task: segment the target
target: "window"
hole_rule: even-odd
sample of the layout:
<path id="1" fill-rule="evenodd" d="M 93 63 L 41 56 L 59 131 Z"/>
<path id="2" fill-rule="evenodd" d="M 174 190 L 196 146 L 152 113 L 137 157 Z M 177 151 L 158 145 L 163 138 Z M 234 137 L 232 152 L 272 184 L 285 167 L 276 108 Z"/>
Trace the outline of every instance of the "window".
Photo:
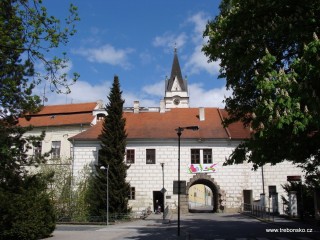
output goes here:
<path id="1" fill-rule="evenodd" d="M 130 187 L 130 188 L 129 197 L 128 195 L 129 200 L 135 200 L 135 187 Z"/>
<path id="2" fill-rule="evenodd" d="M 191 149 L 191 163 L 194 164 L 200 164 L 200 149 Z"/>
<path id="3" fill-rule="evenodd" d="M 155 159 L 156 161 L 155 156 L 155 149 L 146 149 L 146 163 L 149 164 L 155 164 Z"/>
<path id="4" fill-rule="evenodd" d="M 211 164 L 212 162 L 212 149 L 203 149 L 203 164 Z"/>
<path id="5" fill-rule="evenodd" d="M 42 150 L 42 142 L 38 141 L 40 142 L 36 142 L 34 145 L 33 152 L 34 157 L 35 157 L 37 158 L 41 156 Z"/>
<path id="6" fill-rule="evenodd" d="M 100 113 L 98 114 L 97 115 L 97 121 L 99 121 L 104 120 L 105 114 L 101 113 Z"/>
<path id="7" fill-rule="evenodd" d="M 191 164 L 212 164 L 213 162 L 212 153 L 212 149 L 191 149 Z"/>
<path id="8" fill-rule="evenodd" d="M 127 149 L 126 154 L 126 163 L 131 164 L 135 163 L 135 150 L 133 149 Z"/>
<path id="9" fill-rule="evenodd" d="M 60 158 L 61 141 L 52 141 L 52 146 L 51 153 L 52 159 L 55 159 Z"/>

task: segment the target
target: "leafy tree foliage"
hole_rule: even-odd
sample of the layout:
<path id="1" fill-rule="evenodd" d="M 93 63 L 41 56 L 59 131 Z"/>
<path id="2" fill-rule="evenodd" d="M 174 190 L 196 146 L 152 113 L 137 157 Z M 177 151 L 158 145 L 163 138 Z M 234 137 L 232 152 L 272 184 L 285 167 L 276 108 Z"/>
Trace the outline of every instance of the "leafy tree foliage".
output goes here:
<path id="1" fill-rule="evenodd" d="M 55 227 L 55 218 L 54 209 L 47 192 L 46 193 L 47 184 L 50 179 L 48 178 L 36 176 L 26 176 L 24 180 L 18 179 L 14 186 L 10 189 L 0 186 L 0 205 L 1 203 L 0 212 L 0 239 L 7 240 L 7 239 L 28 240 L 36 240 L 41 238 L 50 236 Z"/>
<path id="2" fill-rule="evenodd" d="M 34 157 L 28 157 L 27 152 L 37 142 L 43 140 L 44 134 L 38 137 L 23 137 L 23 134 L 32 128 L 24 128 L 17 126 L 17 119 L 27 113 L 39 110 L 40 98 L 33 94 L 34 87 L 43 80 L 49 81 L 55 91 L 60 92 L 67 87 L 69 83 L 66 75 L 57 75 L 58 71 L 66 67 L 67 59 L 64 53 L 62 58 L 54 57 L 50 60 L 47 55 L 50 50 L 66 43 L 69 36 L 74 34 L 73 22 L 79 20 L 74 6 L 70 6 L 70 17 L 66 21 L 66 28 L 60 29 L 60 21 L 54 17 L 49 15 L 41 0 L 1 0 L 0 6 L 0 128 L 0 239 L 38 239 L 44 236 L 48 236 L 54 229 L 55 221 L 52 205 L 46 190 L 49 177 L 27 171 L 43 162 L 46 156 Z M 35 64 L 43 64 L 45 74 L 35 71 Z M 77 79 L 78 75 L 76 73 L 73 80 Z"/>
<path id="3" fill-rule="evenodd" d="M 9 113 L 16 116 L 27 111 L 36 111 L 37 107 L 40 102 L 40 98 L 32 94 L 32 89 L 43 80 L 49 81 L 52 91 L 57 90 L 57 92 L 69 92 L 69 83 L 67 74 L 59 74 L 61 70 L 67 66 L 68 60 L 64 52 L 61 57 L 56 57 L 48 58 L 48 52 L 52 49 L 59 47 L 60 44 L 67 44 L 69 35 L 70 37 L 75 33 L 74 22 L 79 20 L 75 6 L 70 5 L 70 15 L 66 20 L 66 27 L 63 29 L 59 19 L 48 15 L 47 10 L 42 4 L 42 0 L 4 0 L 0 2 L 0 29 L 1 33 L 0 38 L 0 106 L 0 118 L 6 117 Z M 43 65 L 43 71 L 35 71 L 34 64 Z M 73 82 L 78 78 L 78 74 L 74 73 Z"/>
<path id="4" fill-rule="evenodd" d="M 320 31 L 320 0 L 314 0 L 299 1 L 293 0 L 270 0 L 266 1 L 250 0 L 222 0 L 220 7 L 220 14 L 213 20 L 208 23 L 204 35 L 208 40 L 203 50 L 211 61 L 220 61 L 220 77 L 226 79 L 228 88 L 233 91 L 233 95 L 226 99 L 226 107 L 231 116 L 226 120 L 226 124 L 239 120 L 252 128 L 252 138 L 239 145 L 227 161 L 226 164 L 240 163 L 246 160 L 253 162 L 256 168 L 267 163 L 276 164 L 286 159 L 298 164 L 306 170 L 309 175 L 319 174 L 320 118 L 319 114 L 320 104 L 320 54 L 320 42 L 317 35 Z"/>
<path id="5" fill-rule="evenodd" d="M 106 214 L 107 200 L 107 177 L 106 170 L 101 169 L 102 166 L 108 168 L 109 184 L 109 213 L 129 213 L 128 204 L 128 197 L 130 185 L 126 181 L 127 172 L 128 167 L 124 162 L 127 133 L 126 135 L 125 125 L 126 121 L 123 117 L 123 108 L 124 100 L 122 100 L 119 79 L 115 75 L 114 80 L 109 96 L 108 95 L 109 102 L 106 106 L 107 115 L 104 120 L 102 132 L 100 136 L 101 143 L 101 147 L 99 154 L 98 164 L 95 168 L 96 172 L 92 180 L 92 187 L 89 189 L 93 190 L 88 197 L 91 207 L 90 214 L 96 216 L 102 216 Z"/>

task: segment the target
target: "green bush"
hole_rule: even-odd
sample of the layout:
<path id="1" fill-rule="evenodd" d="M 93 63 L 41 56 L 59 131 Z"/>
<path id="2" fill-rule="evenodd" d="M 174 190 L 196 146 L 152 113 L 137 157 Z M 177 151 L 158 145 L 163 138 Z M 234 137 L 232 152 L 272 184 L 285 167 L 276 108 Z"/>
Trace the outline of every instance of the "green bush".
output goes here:
<path id="1" fill-rule="evenodd" d="M 42 183 L 37 179 L 33 178 L 24 182 L 22 186 L 17 185 L 17 189 L 14 193 L 14 191 L 2 188 L 0 190 L 0 239 L 13 240 L 34 240 L 49 236 L 55 230 L 55 218 L 53 205 Z"/>

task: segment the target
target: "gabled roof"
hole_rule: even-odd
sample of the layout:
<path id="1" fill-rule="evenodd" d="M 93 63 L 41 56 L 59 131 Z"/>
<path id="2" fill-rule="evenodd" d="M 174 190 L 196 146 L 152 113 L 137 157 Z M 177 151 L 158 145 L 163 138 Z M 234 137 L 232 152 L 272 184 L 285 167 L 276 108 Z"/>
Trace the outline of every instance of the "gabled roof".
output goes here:
<path id="1" fill-rule="evenodd" d="M 180 66 L 177 53 L 177 49 L 175 47 L 174 53 L 174 57 L 172 66 L 170 79 L 168 81 L 166 87 L 166 91 L 171 91 L 172 89 L 173 84 L 176 77 L 177 77 L 178 81 L 182 91 L 187 91 L 187 89 L 186 82 L 183 80 Z"/>
<path id="2" fill-rule="evenodd" d="M 222 124 L 222 118 L 220 113 L 226 111 L 218 108 L 205 108 L 205 121 L 199 121 L 199 108 L 176 108 L 164 113 L 156 112 L 141 112 L 139 113 L 125 112 L 123 116 L 126 120 L 126 130 L 128 135 L 127 139 L 174 139 L 178 137 L 175 128 L 195 125 L 199 126 L 199 131 L 195 131 L 185 130 L 183 133 L 183 138 L 195 139 L 245 139 L 250 137 L 250 133 L 249 129 L 243 127 L 240 123 L 236 123 L 236 127 L 231 126 L 229 130 L 224 128 Z M 88 140 L 98 140 L 99 135 L 101 134 L 102 126 L 102 121 L 87 130 L 71 138 L 72 139 L 77 141 Z"/>
<path id="3" fill-rule="evenodd" d="M 19 118 L 19 125 L 24 127 L 31 125 L 35 127 L 52 126 L 74 125 L 83 124 L 89 124 L 93 121 L 94 117 L 92 113 L 97 106 L 97 102 L 91 102 L 87 103 L 71 104 L 59 105 L 43 106 L 41 110 L 37 113 L 28 115 L 24 118 Z"/>

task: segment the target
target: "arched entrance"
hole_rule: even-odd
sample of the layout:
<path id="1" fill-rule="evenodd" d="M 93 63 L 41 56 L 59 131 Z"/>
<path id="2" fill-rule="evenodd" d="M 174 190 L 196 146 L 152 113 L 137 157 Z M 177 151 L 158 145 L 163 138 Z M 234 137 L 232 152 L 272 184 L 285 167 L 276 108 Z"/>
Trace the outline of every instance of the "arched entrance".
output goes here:
<path id="1" fill-rule="evenodd" d="M 220 212 L 218 211 L 223 210 L 224 206 L 222 204 L 223 198 L 224 200 L 224 195 L 223 191 L 221 191 L 219 186 L 211 176 L 205 173 L 198 173 L 193 176 L 187 184 L 186 189 L 186 202 L 188 205 L 189 199 L 189 189 L 193 186 L 198 184 L 202 184 L 206 186 L 211 189 L 212 193 L 212 194 L 211 198 L 213 207 L 211 211 L 212 212 Z M 188 207 L 189 210 L 189 206 L 184 206 Z"/>

